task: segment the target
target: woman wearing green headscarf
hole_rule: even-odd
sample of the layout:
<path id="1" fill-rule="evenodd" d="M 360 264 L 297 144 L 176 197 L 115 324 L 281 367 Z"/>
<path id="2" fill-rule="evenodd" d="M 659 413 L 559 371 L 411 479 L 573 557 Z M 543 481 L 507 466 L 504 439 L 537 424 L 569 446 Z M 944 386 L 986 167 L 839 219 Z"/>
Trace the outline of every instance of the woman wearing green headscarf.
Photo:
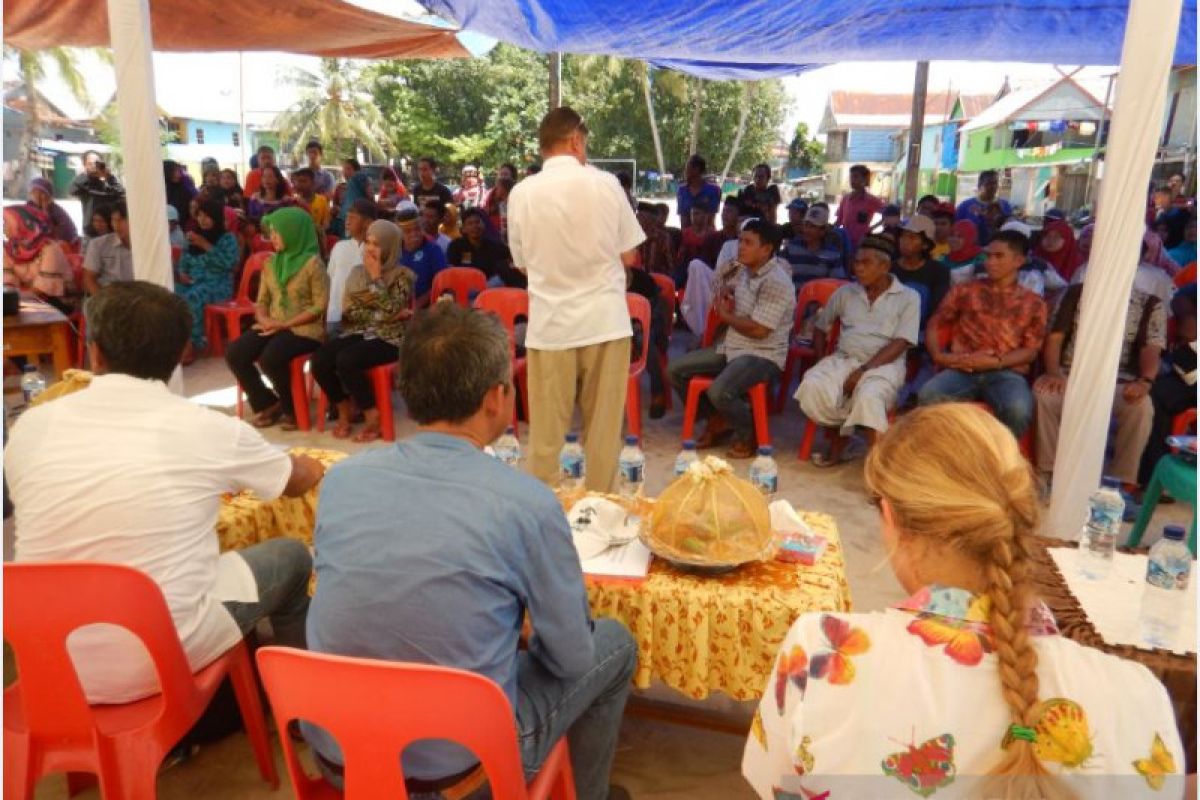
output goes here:
<path id="1" fill-rule="evenodd" d="M 347 278 L 343 303 L 342 328 L 339 336 L 325 343 L 312 358 L 312 372 L 322 390 L 337 409 L 338 420 L 332 432 L 336 438 L 347 438 L 351 433 L 352 400 L 364 414 L 365 425 L 354 441 L 372 442 L 380 436 L 380 421 L 372 385 L 366 373 L 369 368 L 396 362 L 407 321 L 412 316 L 414 272 L 398 264 L 402 235 L 400 228 L 391 221 L 377 220 L 368 227 L 362 251 L 362 263 L 354 267 Z"/>
<path id="2" fill-rule="evenodd" d="M 329 284 L 326 269 L 321 259 L 315 224 L 306 212 L 298 208 L 281 208 L 264 218 L 264 229 L 269 232 L 275 251 L 262 271 L 253 327 L 226 349 L 226 361 L 248 398 L 255 415 L 251 422 L 258 427 L 267 427 L 282 420 L 284 430 L 295 430 L 294 407 L 290 389 L 290 365 L 293 359 L 317 350 L 325 336 L 324 318 L 328 301 Z M 275 390 L 267 388 L 263 381 L 264 374 Z"/>

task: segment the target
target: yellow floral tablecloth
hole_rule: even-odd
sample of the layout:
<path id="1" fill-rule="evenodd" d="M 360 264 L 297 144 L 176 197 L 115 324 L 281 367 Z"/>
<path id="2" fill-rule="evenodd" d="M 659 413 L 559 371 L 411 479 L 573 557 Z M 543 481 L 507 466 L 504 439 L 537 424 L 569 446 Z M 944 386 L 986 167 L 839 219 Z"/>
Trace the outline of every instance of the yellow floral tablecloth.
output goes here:
<path id="1" fill-rule="evenodd" d="M 622 620 L 638 644 L 639 660 L 633 683 L 639 688 L 647 688 L 654 677 L 689 697 L 701 700 L 717 689 L 739 701 L 761 698 L 779 646 L 791 625 L 800 614 L 816 611 L 851 611 L 852 604 L 841 543 L 833 518 L 817 512 L 798 512 L 812 529 L 830 541 L 820 561 L 809 567 L 772 560 L 744 565 L 733 572 L 717 575 L 688 573 L 655 558 L 645 581 L 637 582 L 587 577 L 586 582 L 592 614 Z"/>
<path id="2" fill-rule="evenodd" d="M 300 539 L 311 547 L 316 514 L 319 485 L 297 498 L 282 497 L 266 503 L 251 492 L 243 492 L 228 498 L 222 503 L 216 527 L 221 550 L 241 549 L 269 539 L 284 536 Z M 289 452 L 296 455 L 306 455 L 316 459 L 327 467 L 348 456 L 343 452 L 323 449 L 293 448 Z"/>

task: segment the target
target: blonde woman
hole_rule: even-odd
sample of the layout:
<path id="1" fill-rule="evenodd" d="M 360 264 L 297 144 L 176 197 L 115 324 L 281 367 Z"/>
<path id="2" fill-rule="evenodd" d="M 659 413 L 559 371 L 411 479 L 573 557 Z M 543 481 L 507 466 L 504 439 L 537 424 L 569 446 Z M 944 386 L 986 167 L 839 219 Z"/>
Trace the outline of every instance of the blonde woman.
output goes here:
<path id="1" fill-rule="evenodd" d="M 1059 635 L 1051 614 L 1032 593 L 1029 575 L 1039 508 L 1031 473 L 1010 433 L 988 413 L 965 403 L 917 409 L 899 420 L 870 452 L 865 469 L 866 483 L 881 508 L 883 535 L 897 579 L 911 597 L 894 608 L 875 613 L 803 615 L 784 640 L 745 749 L 742 772 L 762 798 L 996 798 L 1019 799 L 1181 797 L 1184 754 L 1167 691 L 1144 666 L 1080 645 Z"/>

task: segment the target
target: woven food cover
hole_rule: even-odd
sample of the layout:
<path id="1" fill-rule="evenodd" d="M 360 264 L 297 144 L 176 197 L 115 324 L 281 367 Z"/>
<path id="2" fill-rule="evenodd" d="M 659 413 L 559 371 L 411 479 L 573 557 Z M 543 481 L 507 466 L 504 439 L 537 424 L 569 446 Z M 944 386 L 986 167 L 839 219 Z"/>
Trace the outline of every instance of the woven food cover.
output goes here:
<path id="1" fill-rule="evenodd" d="M 772 549 L 772 534 L 767 499 L 750 483 L 738 477 L 727 462 L 711 456 L 693 465 L 661 493 L 641 531 L 642 540 L 654 553 L 669 560 L 689 565 L 713 567 L 732 566 L 766 558 Z"/>

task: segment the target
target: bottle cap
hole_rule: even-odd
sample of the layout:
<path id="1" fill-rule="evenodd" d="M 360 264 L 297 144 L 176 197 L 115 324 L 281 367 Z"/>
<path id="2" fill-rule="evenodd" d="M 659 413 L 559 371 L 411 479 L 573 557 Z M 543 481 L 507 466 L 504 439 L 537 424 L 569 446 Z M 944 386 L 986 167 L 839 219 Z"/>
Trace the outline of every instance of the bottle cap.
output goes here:
<path id="1" fill-rule="evenodd" d="M 1171 524 L 1163 527 L 1163 538 L 1178 541 L 1184 541 L 1186 534 L 1186 529 L 1180 525 Z"/>
<path id="2" fill-rule="evenodd" d="M 696 449 L 696 441 L 693 439 L 688 439 L 683 442 L 683 450 L 687 451 L 691 451 Z"/>
<path id="3" fill-rule="evenodd" d="M 772 456 L 774 450 L 773 446 L 769 445 L 763 445 L 758 448 L 758 455 L 763 456 Z"/>
<path id="4" fill-rule="evenodd" d="M 639 440 L 637 436 L 632 434 L 625 436 L 625 442 L 626 446 L 635 446 L 638 444 Z"/>
<path id="5" fill-rule="evenodd" d="M 508 426 L 505 430 L 505 434 L 508 435 L 515 435 L 515 430 L 513 426 Z"/>
<path id="6" fill-rule="evenodd" d="M 1102 478 L 1101 484 L 1103 488 L 1120 489 L 1121 483 L 1119 478 L 1108 476 Z"/>
<path id="7" fill-rule="evenodd" d="M 574 432 L 566 434 L 565 439 L 567 443 L 578 443 L 578 434 Z"/>

